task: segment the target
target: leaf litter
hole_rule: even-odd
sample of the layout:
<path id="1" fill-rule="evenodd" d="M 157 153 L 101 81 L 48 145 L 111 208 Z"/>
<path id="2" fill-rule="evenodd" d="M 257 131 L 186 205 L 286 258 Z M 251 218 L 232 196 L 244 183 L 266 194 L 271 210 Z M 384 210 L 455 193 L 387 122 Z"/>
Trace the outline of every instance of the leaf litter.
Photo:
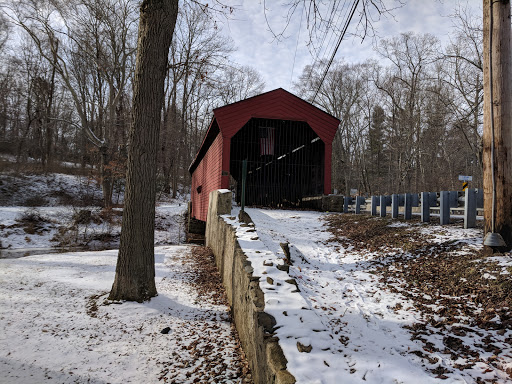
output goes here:
<path id="1" fill-rule="evenodd" d="M 509 270 L 502 268 L 497 261 L 487 260 L 482 250 L 465 247 L 455 241 L 432 243 L 433 236 L 426 234 L 421 225 L 390 226 L 392 220 L 365 216 L 331 215 L 326 220 L 333 237 L 331 241 L 346 245 L 350 244 L 354 249 L 380 253 L 373 262 L 380 281 L 388 291 L 401 295 L 408 300 L 421 315 L 423 321 L 404 326 L 411 331 L 411 339 L 421 341 L 424 350 L 409 351 L 431 365 L 439 362 L 433 353 L 447 355 L 455 362 L 451 367 L 438 367 L 430 369 L 439 379 L 447 379 L 446 372 L 485 367 L 484 373 L 501 371 L 512 380 L 512 281 Z M 499 376 L 486 378 L 476 377 L 476 382 L 500 382 Z M 433 343 L 431 338 L 441 338 L 443 342 Z"/>

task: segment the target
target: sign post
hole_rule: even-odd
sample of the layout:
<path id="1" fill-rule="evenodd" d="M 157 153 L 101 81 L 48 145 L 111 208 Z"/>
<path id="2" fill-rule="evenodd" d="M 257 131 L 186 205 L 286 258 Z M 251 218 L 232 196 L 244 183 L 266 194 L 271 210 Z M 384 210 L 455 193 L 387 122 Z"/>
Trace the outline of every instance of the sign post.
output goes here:
<path id="1" fill-rule="evenodd" d="M 463 182 L 462 187 L 462 191 L 466 191 L 469 185 L 469 181 L 472 181 L 472 176 L 469 176 L 459 175 L 459 181 L 461 181 Z"/>

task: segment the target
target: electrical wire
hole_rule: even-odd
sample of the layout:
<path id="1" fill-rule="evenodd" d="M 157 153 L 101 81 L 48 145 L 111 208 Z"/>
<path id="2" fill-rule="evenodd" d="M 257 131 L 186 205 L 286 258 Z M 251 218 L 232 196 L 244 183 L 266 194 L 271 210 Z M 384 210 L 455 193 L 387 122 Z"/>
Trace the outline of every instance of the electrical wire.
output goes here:
<path id="1" fill-rule="evenodd" d="M 343 4 L 342 11 L 344 8 L 345 12 L 344 13 L 340 12 L 336 20 L 333 24 L 334 26 L 338 25 L 340 18 L 343 20 L 347 17 L 348 17 L 349 9 L 350 7 L 347 5 L 346 7 L 347 2 L 346 0 Z M 331 50 L 328 46 L 331 46 L 333 50 L 336 43 L 336 34 L 335 32 L 331 33 L 331 34 L 327 43 L 324 51 L 324 55 Z M 336 13 L 337 11 L 338 7 L 337 9 L 336 7 Z M 341 34 L 341 29 L 339 31 Z M 331 44 L 332 41 L 332 46 Z"/>
<path id="2" fill-rule="evenodd" d="M 314 63 L 315 64 L 321 56 L 322 49 L 324 46 L 324 44 L 328 34 L 330 26 L 332 25 L 334 17 L 337 13 L 341 1 L 336 2 L 334 0 L 333 5 L 329 19 L 326 24 L 326 28 L 324 33 L 320 44 L 318 48 Z M 327 52 L 327 47 L 329 46 L 331 41 L 334 34 L 332 32 L 329 39 L 325 49 L 324 52 Z M 336 21 L 334 25 L 336 25 L 341 15 L 341 11 L 336 20 Z M 333 7 L 336 5 L 336 8 Z"/>
<path id="3" fill-rule="evenodd" d="M 318 50 L 308 75 L 307 79 L 306 84 L 309 84 L 312 76 L 313 70 L 316 66 L 318 62 L 320 62 L 322 56 L 329 52 L 330 50 L 329 46 L 331 45 L 331 41 L 333 42 L 332 46 L 334 47 L 336 40 L 333 40 L 333 37 L 336 37 L 334 32 L 330 34 L 329 39 L 325 47 L 323 55 L 322 54 L 322 48 L 324 48 L 324 43 L 328 33 L 330 25 L 337 25 L 341 17 L 342 12 L 339 13 L 337 19 L 333 24 L 332 22 L 334 14 L 337 14 L 338 9 L 341 2 L 338 2 L 338 5 L 334 11 L 331 15 L 332 16 L 329 20 L 327 26 L 322 42 Z M 345 7 L 346 1 L 344 0 L 342 9 L 346 9 L 345 13 L 342 19 L 344 19 L 348 15 L 348 11 L 349 7 Z"/>
<path id="4" fill-rule="evenodd" d="M 325 70 L 319 85 L 311 101 L 313 104 L 319 91 L 325 79 L 329 69 L 332 63 L 342 41 L 344 37 L 350 23 L 352 19 L 358 4 L 360 0 L 355 0 L 353 4 L 349 18 L 347 19 L 339 39 L 335 49 Z"/>
<path id="5" fill-rule="evenodd" d="M 291 73 L 289 86 L 291 87 L 292 83 L 294 70 L 296 59 L 297 52 L 300 35 L 301 30 L 302 22 L 304 11 L 305 6 L 303 6 L 301 14 L 300 25 L 299 23 L 299 28 L 296 45 L 293 62 L 292 69 Z"/>

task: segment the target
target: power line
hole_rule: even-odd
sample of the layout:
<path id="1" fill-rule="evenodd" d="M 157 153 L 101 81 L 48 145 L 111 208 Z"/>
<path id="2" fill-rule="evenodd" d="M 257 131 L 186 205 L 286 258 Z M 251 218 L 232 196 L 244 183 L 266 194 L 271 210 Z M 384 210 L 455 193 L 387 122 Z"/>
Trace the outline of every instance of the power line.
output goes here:
<path id="1" fill-rule="evenodd" d="M 343 21 L 348 15 L 349 7 L 344 5 L 348 4 L 346 0 L 343 4 L 342 10 L 345 9 L 345 12 L 342 17 L 342 11 L 340 11 L 336 20 L 333 24 L 329 23 L 328 27 L 331 25 L 337 26 L 340 19 L 340 17 Z M 333 33 L 331 33 L 324 50 L 324 55 L 328 52 L 330 51 L 331 42 L 332 40 L 332 48 L 336 44 L 336 40 L 332 38 L 335 38 L 336 34 L 334 31 Z M 314 63 L 316 64 L 316 63 L 321 56 L 321 50 L 320 50 Z M 338 8 L 339 7 L 337 7 L 335 11 L 337 13 Z M 326 30 L 326 34 L 327 36 L 328 29 Z M 323 44 L 322 42 L 322 46 L 323 48 Z M 340 2 L 338 5 L 339 6 Z"/>
<path id="2" fill-rule="evenodd" d="M 319 91 L 325 79 L 329 69 L 333 61 L 338 49 L 351 21 L 360 0 L 355 0 L 353 4 L 349 18 L 347 19 L 339 39 L 335 49 L 325 70 L 319 85 L 311 101 L 313 104 Z"/>
<path id="3" fill-rule="evenodd" d="M 333 21 L 334 18 L 337 13 L 337 11 L 341 2 L 342 1 L 334 1 L 332 6 L 331 13 L 325 27 L 325 33 L 324 33 L 320 44 L 318 48 L 316 57 L 315 62 L 316 62 L 319 57 L 320 57 L 324 43 L 328 34 L 330 26 L 332 25 Z M 328 47 L 330 43 L 330 38 L 328 42 L 329 43 L 325 46 Z M 336 22 L 336 24 L 339 19 L 340 13 Z M 331 36 L 332 38 L 332 33 Z"/>
<path id="4" fill-rule="evenodd" d="M 291 86 L 293 77 L 294 69 L 296 58 L 299 40 L 300 36 L 302 21 L 305 6 L 304 5 L 301 13 L 301 17 L 299 27 L 298 35 L 297 39 L 295 52 L 293 62 L 290 80 L 290 88 Z"/>
<path id="5" fill-rule="evenodd" d="M 330 51 L 329 47 L 336 33 L 331 33 L 324 50 L 324 43 L 330 27 L 332 25 L 337 25 L 343 12 L 337 13 L 341 1 L 337 4 L 336 8 L 329 19 L 328 23 L 326 27 L 325 33 L 319 48 L 317 51 L 306 82 L 307 84 L 311 80 L 313 68 L 315 68 L 316 65 L 321 59 L 323 49 L 324 54 Z M 344 19 L 348 12 L 349 7 L 345 7 L 346 1 L 343 4 L 342 10 L 346 9 L 345 13 L 342 19 Z M 337 18 L 334 23 L 333 20 L 335 14 L 337 14 Z"/>

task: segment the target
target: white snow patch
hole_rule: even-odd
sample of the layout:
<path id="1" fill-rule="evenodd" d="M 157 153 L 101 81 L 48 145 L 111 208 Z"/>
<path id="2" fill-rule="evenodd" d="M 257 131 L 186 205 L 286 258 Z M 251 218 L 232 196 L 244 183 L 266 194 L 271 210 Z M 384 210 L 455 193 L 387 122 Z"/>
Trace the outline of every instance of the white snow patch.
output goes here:
<path id="1" fill-rule="evenodd" d="M 188 251 L 188 246 L 169 246 L 155 248 L 157 290 L 160 294 L 147 303 L 130 303 L 103 305 L 114 278 L 117 251 L 90 252 L 34 256 L 17 259 L 4 259 L 0 261 L 0 383 L 73 383 L 78 382 L 109 383 L 157 383 L 165 376 L 181 383 L 191 383 L 204 378 L 197 372 L 204 358 L 196 358 L 189 344 L 215 341 L 211 354 L 218 355 L 225 366 L 218 366 L 218 379 L 210 378 L 214 382 L 234 382 L 226 378 L 235 377 L 233 365 L 236 343 L 231 334 L 228 308 L 211 304 L 204 300 L 198 301 L 195 291 L 185 277 L 182 266 Z M 160 333 L 165 326 L 171 328 L 168 334 Z"/>

